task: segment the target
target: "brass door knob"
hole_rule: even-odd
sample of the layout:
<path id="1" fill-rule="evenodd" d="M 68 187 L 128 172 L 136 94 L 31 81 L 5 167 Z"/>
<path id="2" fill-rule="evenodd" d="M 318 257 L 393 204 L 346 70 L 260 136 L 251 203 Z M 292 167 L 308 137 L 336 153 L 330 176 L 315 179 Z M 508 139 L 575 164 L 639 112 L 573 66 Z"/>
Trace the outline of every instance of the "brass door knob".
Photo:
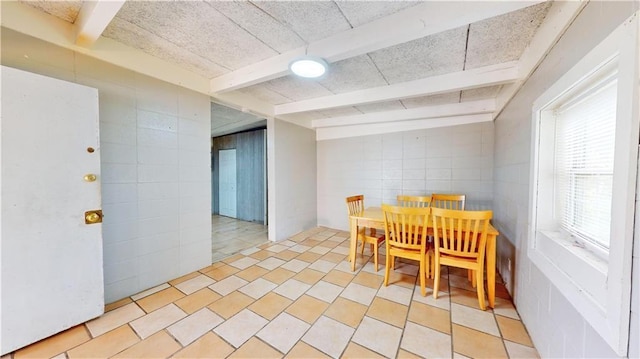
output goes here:
<path id="1" fill-rule="evenodd" d="M 96 181 L 97 177 L 95 174 L 87 174 L 82 178 L 87 182 L 92 182 Z"/>
<path id="2" fill-rule="evenodd" d="M 85 212 L 85 224 L 92 224 L 101 223 L 102 221 L 102 211 L 100 210 L 95 210 L 93 211 L 89 211 Z"/>

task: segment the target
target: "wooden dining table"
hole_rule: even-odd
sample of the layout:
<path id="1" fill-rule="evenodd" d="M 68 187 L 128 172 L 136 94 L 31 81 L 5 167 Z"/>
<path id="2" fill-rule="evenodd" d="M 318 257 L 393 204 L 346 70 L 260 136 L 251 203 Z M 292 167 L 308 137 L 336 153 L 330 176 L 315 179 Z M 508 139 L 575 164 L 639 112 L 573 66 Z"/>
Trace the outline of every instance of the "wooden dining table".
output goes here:
<path id="1" fill-rule="evenodd" d="M 357 237 L 359 227 L 366 227 L 384 230 L 384 219 L 381 207 L 369 207 L 363 211 L 349 216 L 350 220 L 350 248 L 349 257 L 351 264 L 351 270 L 355 272 L 356 259 Z M 495 287 L 496 265 L 496 243 L 499 232 L 489 223 L 486 245 L 486 252 L 487 290 L 489 306 L 494 309 L 495 303 Z M 429 230 L 432 231 L 432 224 L 428 223 Z"/>

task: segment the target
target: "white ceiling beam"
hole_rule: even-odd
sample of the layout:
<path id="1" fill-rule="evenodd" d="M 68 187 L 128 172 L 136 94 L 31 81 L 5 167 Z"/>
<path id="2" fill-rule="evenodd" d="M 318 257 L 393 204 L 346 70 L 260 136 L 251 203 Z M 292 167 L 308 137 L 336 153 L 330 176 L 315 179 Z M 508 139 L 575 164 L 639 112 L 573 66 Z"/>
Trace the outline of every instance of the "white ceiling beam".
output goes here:
<path id="1" fill-rule="evenodd" d="M 337 117 L 313 120 L 312 124 L 313 128 L 355 125 L 386 122 L 403 121 L 417 119 L 425 119 L 437 117 L 444 117 L 488 113 L 495 111 L 495 99 L 483 100 L 431 106 L 409 109 L 379 112 L 348 116 Z"/>
<path id="2" fill-rule="evenodd" d="M 95 1 L 84 1 L 74 25 L 76 30 L 76 44 L 85 47 L 89 47 L 93 45 L 101 35 L 109 24 L 113 19 L 124 4 L 125 1 L 105 0 L 99 0 Z"/>
<path id="3" fill-rule="evenodd" d="M 493 118 L 497 118 L 504 108 L 520 89 L 546 56 L 587 3 L 588 1 L 581 0 L 579 1 L 554 1 L 548 13 L 529 44 L 525 49 L 519 60 L 519 67 L 521 80 L 517 81 L 502 88 L 496 97 L 497 107 Z"/>
<path id="4" fill-rule="evenodd" d="M 306 49 L 302 47 L 292 50 L 212 79 L 210 84 L 212 93 L 225 92 L 253 85 L 289 74 L 288 64 L 296 57 L 306 53 L 323 58 L 330 63 L 357 56 L 417 39 L 524 8 L 542 2 L 542 0 L 532 1 L 481 1 L 426 2 L 388 16 L 309 44 Z"/>
<path id="5" fill-rule="evenodd" d="M 481 114 L 463 116 L 443 117 L 416 120 L 380 123 L 320 128 L 316 128 L 316 141 L 342 138 L 391 133 L 452 126 L 475 123 L 490 122 L 493 120 L 491 113 Z"/>
<path id="6" fill-rule="evenodd" d="M 273 106 L 275 115 L 281 115 L 341 107 L 396 100 L 431 95 L 481 87 L 503 84 L 515 81 L 520 79 L 517 61 L 513 61 L 469 70 L 451 73 L 395 84 L 334 95 L 321 97 Z"/>

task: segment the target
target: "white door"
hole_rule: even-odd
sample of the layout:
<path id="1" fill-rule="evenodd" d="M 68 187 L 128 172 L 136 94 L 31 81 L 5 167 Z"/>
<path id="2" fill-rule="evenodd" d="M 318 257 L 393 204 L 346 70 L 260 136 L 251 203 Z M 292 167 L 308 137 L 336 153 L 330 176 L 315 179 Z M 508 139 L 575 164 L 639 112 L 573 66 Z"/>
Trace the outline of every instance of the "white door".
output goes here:
<path id="1" fill-rule="evenodd" d="M 237 195 L 236 190 L 237 186 L 236 181 L 236 152 L 235 148 L 230 150 L 220 150 L 219 152 L 219 214 L 228 217 L 236 218 L 236 201 Z"/>
<path id="2" fill-rule="evenodd" d="M 101 315 L 104 307 L 103 266 L 101 224 L 86 224 L 86 211 L 101 209 L 98 116 L 98 93 L 95 89 L 10 68 L 2 66 L 1 131 L 1 236 L 1 331 L 0 352 L 4 354 Z M 89 216 L 88 220 L 96 221 L 96 216 Z"/>

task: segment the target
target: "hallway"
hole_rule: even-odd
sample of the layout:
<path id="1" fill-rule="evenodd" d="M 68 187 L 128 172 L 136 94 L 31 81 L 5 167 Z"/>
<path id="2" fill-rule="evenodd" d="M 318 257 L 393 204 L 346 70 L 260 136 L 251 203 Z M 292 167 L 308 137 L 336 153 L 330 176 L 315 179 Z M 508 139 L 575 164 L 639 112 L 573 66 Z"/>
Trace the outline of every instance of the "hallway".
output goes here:
<path id="1" fill-rule="evenodd" d="M 268 240 L 268 227 L 262 224 L 244 221 L 218 215 L 212 215 L 212 264 L 239 252 L 246 249 L 266 243 Z"/>

